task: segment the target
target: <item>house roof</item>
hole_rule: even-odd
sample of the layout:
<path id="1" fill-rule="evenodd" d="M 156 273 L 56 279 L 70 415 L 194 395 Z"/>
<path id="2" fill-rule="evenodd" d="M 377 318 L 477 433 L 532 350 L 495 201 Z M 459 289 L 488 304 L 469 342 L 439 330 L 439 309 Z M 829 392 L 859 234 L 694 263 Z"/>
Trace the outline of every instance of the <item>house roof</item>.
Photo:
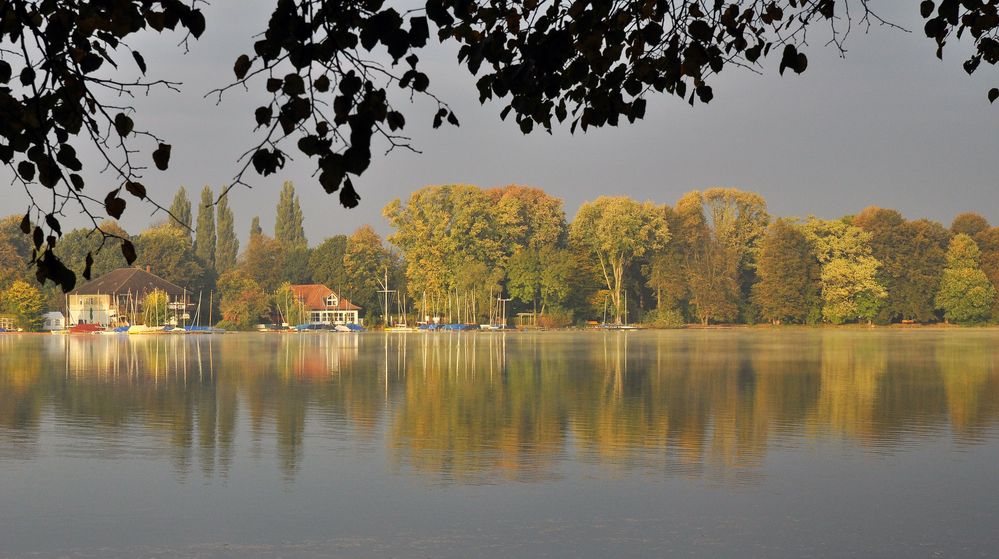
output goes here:
<path id="1" fill-rule="evenodd" d="M 358 306 L 353 304 L 348 300 L 339 296 L 329 288 L 324 285 L 318 284 L 307 284 L 305 285 L 292 285 L 291 288 L 297 298 L 304 303 L 305 307 L 310 310 L 337 310 L 341 311 L 360 310 Z M 329 306 L 326 301 L 331 294 L 337 296 L 337 306 Z"/>
<path id="2" fill-rule="evenodd" d="M 165 291 L 170 297 L 180 298 L 190 295 L 189 291 L 140 268 L 119 268 L 82 285 L 69 293 L 72 295 L 89 295 L 100 294 L 121 295 L 130 293 L 140 297 L 155 290 Z"/>

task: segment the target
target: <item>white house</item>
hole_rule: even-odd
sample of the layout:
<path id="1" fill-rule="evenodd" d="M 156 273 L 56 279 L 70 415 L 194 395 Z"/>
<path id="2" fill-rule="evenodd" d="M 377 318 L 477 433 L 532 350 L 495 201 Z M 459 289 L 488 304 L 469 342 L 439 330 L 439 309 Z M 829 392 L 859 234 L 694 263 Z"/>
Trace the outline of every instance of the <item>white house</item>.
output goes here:
<path id="1" fill-rule="evenodd" d="M 142 312 L 142 302 L 146 295 L 156 290 L 165 292 L 169 299 L 169 307 L 174 315 L 184 315 L 192 305 L 190 292 L 151 273 L 148 269 L 132 268 L 119 268 L 87 283 L 70 292 L 67 296 L 68 326 L 82 324 L 98 324 L 104 326 L 111 326 L 136 323 Z M 173 321 L 168 317 L 167 322 Z"/>
<path id="2" fill-rule="evenodd" d="M 49 331 L 62 330 L 66 328 L 65 316 L 60 312 L 54 311 L 43 314 L 43 318 L 42 331 Z"/>
<path id="3" fill-rule="evenodd" d="M 322 284 L 308 284 L 306 285 L 291 285 L 292 290 L 295 296 L 303 305 L 308 315 L 309 323 L 330 325 L 343 324 L 360 324 L 358 313 L 360 308 Z"/>

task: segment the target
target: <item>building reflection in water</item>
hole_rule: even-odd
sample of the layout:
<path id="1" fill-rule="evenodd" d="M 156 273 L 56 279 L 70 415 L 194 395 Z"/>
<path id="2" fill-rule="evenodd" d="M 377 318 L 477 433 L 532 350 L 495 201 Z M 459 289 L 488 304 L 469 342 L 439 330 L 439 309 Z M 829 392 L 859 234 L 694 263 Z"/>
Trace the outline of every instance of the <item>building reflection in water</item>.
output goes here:
<path id="1" fill-rule="evenodd" d="M 893 452 L 932 437 L 951 437 L 959 444 L 976 444 L 995 434 L 999 404 L 999 380 L 993 348 L 997 334 L 989 331 L 942 332 L 764 330 L 760 331 L 538 334 L 468 333 L 134 336 L 0 336 L 0 460 L 29 460 L 41 450 L 39 434 L 46 426 L 56 435 L 53 452 L 107 458 L 138 456 L 169 459 L 178 475 L 226 478 L 243 444 L 252 460 L 275 460 L 285 478 L 294 480 L 308 452 L 329 452 L 329 444 L 310 450 L 306 441 L 349 441 L 385 448 L 393 471 L 439 483 L 490 483 L 506 480 L 537 481 L 563 476 L 568 463 L 656 476 L 694 476 L 724 483 L 752 483 L 762 474 L 769 450 L 833 440 L 873 452 Z"/>

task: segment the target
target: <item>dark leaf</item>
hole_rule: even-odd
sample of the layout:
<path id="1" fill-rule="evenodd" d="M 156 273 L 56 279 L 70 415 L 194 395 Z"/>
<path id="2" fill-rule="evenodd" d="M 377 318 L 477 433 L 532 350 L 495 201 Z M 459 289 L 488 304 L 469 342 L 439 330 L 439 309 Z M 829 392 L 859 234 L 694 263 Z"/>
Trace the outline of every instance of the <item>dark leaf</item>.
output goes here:
<path id="1" fill-rule="evenodd" d="M 933 0 L 925 0 L 920 3 L 920 13 L 923 18 L 927 18 L 931 16 L 935 7 Z"/>
<path id="2" fill-rule="evenodd" d="M 134 123 L 132 119 L 123 113 L 118 113 L 114 119 L 114 125 L 117 133 L 122 137 L 124 137 L 131 133 L 134 127 Z"/>
<path id="3" fill-rule="evenodd" d="M 343 183 L 343 186 L 340 192 L 339 198 L 342 205 L 347 208 L 354 208 L 358 205 L 360 198 L 353 186 L 349 178 L 346 178 Z"/>
<path id="4" fill-rule="evenodd" d="M 50 229 L 54 231 L 60 236 L 62 235 L 62 231 L 60 222 L 58 220 L 53 214 L 50 213 L 45 216 L 45 220 L 47 225 Z"/>
<path id="5" fill-rule="evenodd" d="M 237 79 L 240 80 L 244 79 L 248 72 L 251 66 L 251 62 L 248 55 L 242 54 L 237 59 L 234 65 L 234 72 Z"/>
<path id="6" fill-rule="evenodd" d="M 118 196 L 119 189 L 115 189 L 106 195 L 104 202 L 105 209 L 108 214 L 115 219 L 119 219 L 123 213 L 126 207 L 126 201 Z"/>
<path id="7" fill-rule="evenodd" d="M 36 250 L 40 248 L 44 242 L 44 233 L 40 227 L 36 226 L 33 231 L 33 240 L 34 246 Z"/>
<path id="8" fill-rule="evenodd" d="M 275 78 L 268 78 L 266 81 L 266 90 L 271 93 L 275 93 L 281 89 L 283 83 L 282 80 Z"/>
<path id="9" fill-rule="evenodd" d="M 992 103 L 999 99 L 999 88 L 991 88 L 988 93 L 988 99 L 990 103 Z"/>
<path id="10" fill-rule="evenodd" d="M 23 68 L 20 74 L 20 81 L 22 85 L 26 86 L 30 86 L 34 81 L 35 77 L 35 73 L 34 69 L 29 66 L 24 68 Z"/>
<path id="11" fill-rule="evenodd" d="M 146 189 L 141 183 L 131 181 L 125 182 L 125 188 L 128 192 L 134 196 L 139 199 L 145 199 L 147 194 Z"/>
<path id="12" fill-rule="evenodd" d="M 22 233 L 26 235 L 31 232 L 31 223 L 29 214 L 25 214 L 22 219 L 20 223 L 20 229 Z"/>
<path id="13" fill-rule="evenodd" d="M 313 85 L 316 90 L 320 92 L 327 92 L 330 87 L 330 81 L 328 77 L 324 74 L 318 78 L 314 81 Z"/>
<path id="14" fill-rule="evenodd" d="M 27 161 L 22 161 L 18 163 L 17 168 L 18 173 L 24 181 L 29 182 L 33 180 L 35 176 L 35 166 L 31 162 Z"/>
<path id="15" fill-rule="evenodd" d="M 164 171 L 168 169 L 172 146 L 169 144 L 160 143 L 152 155 L 155 165 L 159 170 Z"/>
<path id="16" fill-rule="evenodd" d="M 134 59 L 142 74 L 145 74 L 147 70 L 147 67 L 143 57 L 140 53 L 136 51 L 132 51 L 132 55 Z"/>
<path id="17" fill-rule="evenodd" d="M 255 120 L 257 125 L 261 126 L 268 125 L 271 120 L 273 115 L 273 111 L 272 107 L 268 106 L 266 107 L 258 107 L 255 111 Z"/>
<path id="18" fill-rule="evenodd" d="M 121 247 L 121 251 L 128 265 L 133 264 L 137 258 L 135 248 L 132 242 L 126 239 L 122 240 Z"/>
<path id="19" fill-rule="evenodd" d="M 185 22 L 186 27 L 190 30 L 191 34 L 196 38 L 200 38 L 204 31 L 206 26 L 206 22 L 203 13 L 197 9 L 190 12 Z"/>

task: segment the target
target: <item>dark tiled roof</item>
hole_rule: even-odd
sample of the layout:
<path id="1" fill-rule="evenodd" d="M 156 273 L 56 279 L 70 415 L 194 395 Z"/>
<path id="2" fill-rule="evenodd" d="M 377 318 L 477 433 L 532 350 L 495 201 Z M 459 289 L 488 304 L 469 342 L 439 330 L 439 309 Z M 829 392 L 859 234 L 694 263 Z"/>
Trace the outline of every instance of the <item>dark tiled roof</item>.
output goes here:
<path id="1" fill-rule="evenodd" d="M 86 295 L 103 294 L 122 295 L 130 293 L 140 297 L 155 290 L 165 291 L 170 297 L 179 298 L 191 295 L 188 291 L 151 273 L 139 268 L 119 268 L 86 283 L 69 293 L 73 295 Z"/>
<path id="2" fill-rule="evenodd" d="M 306 308 L 310 310 L 360 310 L 360 307 L 353 304 L 348 300 L 342 297 L 337 296 L 338 302 L 338 306 L 330 306 L 326 304 L 326 299 L 331 295 L 336 295 L 333 291 L 324 285 L 318 284 L 309 284 L 307 285 L 292 285 L 291 287 L 296 297 L 303 302 Z"/>

